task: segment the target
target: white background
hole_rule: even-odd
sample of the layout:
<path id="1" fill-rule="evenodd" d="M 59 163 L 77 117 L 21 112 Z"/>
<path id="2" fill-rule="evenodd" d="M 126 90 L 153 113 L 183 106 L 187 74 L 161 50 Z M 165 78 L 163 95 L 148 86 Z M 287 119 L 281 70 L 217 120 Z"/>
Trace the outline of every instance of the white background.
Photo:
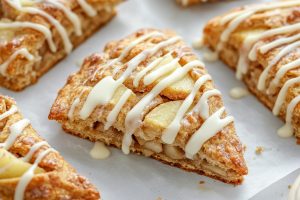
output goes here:
<path id="1" fill-rule="evenodd" d="M 112 149 L 112 156 L 105 160 L 94 160 L 89 156 L 89 152 L 93 145 L 92 143 L 64 133 L 58 123 L 47 119 L 48 113 L 58 91 L 64 84 L 69 74 L 76 72 L 79 68 L 74 64 L 93 52 L 101 52 L 105 44 L 110 40 L 122 38 L 136 30 L 144 27 L 171 28 L 178 32 L 188 44 L 200 37 L 203 26 L 209 19 L 234 7 L 253 2 L 252 0 L 225 2 L 196 6 L 184 9 L 175 4 L 175 0 L 130 0 L 119 6 L 119 14 L 115 19 L 77 49 L 67 58 L 61 62 L 52 70 L 41 78 L 37 84 L 19 93 L 10 92 L 0 88 L 0 93 L 14 97 L 25 116 L 30 119 L 33 125 L 42 136 L 54 147 L 83 175 L 89 178 L 99 189 L 103 198 L 109 200 L 126 199 L 130 200 L 141 199 L 154 200 L 159 197 L 170 200 L 193 199 L 248 199 L 295 170 L 300 166 L 299 152 L 300 148 L 296 143 L 294 138 L 284 139 L 277 137 L 276 130 L 284 124 L 252 96 L 239 100 L 231 99 L 228 95 L 230 88 L 244 85 L 236 80 L 233 72 L 220 62 L 206 63 L 208 69 L 215 81 L 218 89 L 222 92 L 227 109 L 235 118 L 238 134 L 247 148 L 245 157 L 249 168 L 249 175 L 245 177 L 244 185 L 236 187 L 218 182 L 200 175 L 183 171 L 160 163 L 154 160 L 134 155 L 124 156 L 120 150 Z M 268 189 L 265 194 L 261 193 L 254 199 L 265 199 L 267 194 L 273 194 L 272 200 L 286 199 L 287 186 L 291 180 L 295 179 L 297 173 L 293 173 L 290 178 L 274 189 Z M 257 146 L 262 146 L 266 149 L 260 157 L 254 153 Z M 199 187 L 199 181 L 205 181 L 204 186 Z M 258 0 L 254 2 L 263 2 Z"/>

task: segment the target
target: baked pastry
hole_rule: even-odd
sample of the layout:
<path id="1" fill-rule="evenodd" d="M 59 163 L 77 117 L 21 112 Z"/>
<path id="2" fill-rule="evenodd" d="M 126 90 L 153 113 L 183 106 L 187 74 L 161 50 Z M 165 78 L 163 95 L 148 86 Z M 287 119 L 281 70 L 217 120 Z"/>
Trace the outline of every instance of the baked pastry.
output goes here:
<path id="1" fill-rule="evenodd" d="M 115 14 L 115 6 L 122 0 L 44 0 L 40 1 L 28 0 L 0 0 L 0 86 L 1 86 L 17 91 L 21 90 L 37 81 L 39 77 L 45 73 L 68 54 L 77 46 L 85 40 L 101 26 L 110 20 Z"/>
<path id="2" fill-rule="evenodd" d="M 3 200 L 17 199 L 15 200 L 32 200 L 49 199 L 53 200 L 64 199 L 82 199 L 91 200 L 100 199 L 97 189 L 92 185 L 83 177 L 77 174 L 75 170 L 45 141 L 40 137 L 32 127 L 28 119 L 23 118 L 18 109 L 14 100 L 4 96 L 0 96 L 0 180 L 0 198 Z"/>
<path id="3" fill-rule="evenodd" d="M 220 93 L 215 87 L 203 64 L 175 33 L 168 30 L 142 29 L 121 40 L 108 43 L 103 54 L 94 54 L 86 58 L 80 70 L 75 74 L 70 76 L 65 86 L 61 89 L 49 115 L 49 119 L 57 120 L 66 132 L 94 141 L 100 141 L 112 146 L 122 149 L 125 154 L 132 152 L 149 156 L 170 165 L 209 176 L 227 183 L 238 184 L 242 181 L 243 175 L 247 174 L 247 168 L 243 156 L 243 148 L 236 134 L 232 117 L 226 115 Z"/>
<path id="4" fill-rule="evenodd" d="M 278 134 L 283 137 L 295 135 L 300 143 L 300 99 L 299 95 L 300 73 L 299 69 L 300 65 L 300 55 L 299 51 L 300 45 L 300 0 L 295 0 L 291 1 L 280 1 L 257 5 L 246 6 L 236 9 L 229 13 L 212 19 L 206 26 L 204 30 L 204 43 L 217 52 L 214 53 L 229 66 L 236 70 L 236 76 L 244 81 L 251 92 L 255 94 L 259 100 L 265 104 L 268 108 L 273 110 L 274 115 L 277 115 L 286 122 L 285 126 L 279 129 Z"/>
<path id="5" fill-rule="evenodd" d="M 185 7 L 188 6 L 200 3 L 211 2 L 218 1 L 216 0 L 177 0 L 177 2 L 181 5 Z"/>

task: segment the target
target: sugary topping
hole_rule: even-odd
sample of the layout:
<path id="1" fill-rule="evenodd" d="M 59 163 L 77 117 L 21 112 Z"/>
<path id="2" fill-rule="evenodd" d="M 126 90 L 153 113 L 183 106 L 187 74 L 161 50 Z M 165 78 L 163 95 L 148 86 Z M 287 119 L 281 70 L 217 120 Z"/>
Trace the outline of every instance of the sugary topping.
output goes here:
<path id="1" fill-rule="evenodd" d="M 31 147 L 25 157 L 21 158 L 20 157 L 20 161 L 16 161 L 17 158 L 12 158 L 5 156 L 0 157 L 0 164 L 1 162 L 0 171 L 0 175 L 4 176 L 5 173 L 10 173 L 10 169 L 16 165 L 20 165 L 20 168 L 24 169 L 26 167 L 25 171 L 22 174 L 16 188 L 14 198 L 16 200 L 22 200 L 24 196 L 25 190 L 27 186 L 30 182 L 34 175 L 34 173 L 38 168 L 39 164 L 47 154 L 56 150 L 49 148 L 39 153 L 32 166 L 23 162 L 29 162 L 33 155 L 43 146 L 48 146 L 47 142 L 42 141 L 35 144 Z M 18 138 L 20 136 L 24 133 L 25 129 L 30 125 L 30 121 L 27 119 L 22 119 L 9 126 L 9 135 L 5 142 L 0 143 L 0 148 L 5 151 L 10 149 L 14 144 Z M 9 110 L 0 115 L 0 121 L 5 119 L 13 115 L 18 112 L 18 108 L 13 104 Z M 17 171 L 21 171 L 23 170 L 18 170 L 13 173 L 17 173 Z"/>
<path id="2" fill-rule="evenodd" d="M 279 86 L 281 81 L 288 71 L 299 68 L 300 64 L 300 58 L 294 60 L 281 66 L 277 71 L 274 77 L 271 78 L 269 85 L 267 85 L 268 76 L 271 70 L 286 56 L 295 50 L 300 47 L 300 38 L 299 34 L 300 30 L 300 23 L 296 23 L 292 24 L 287 24 L 280 27 L 267 30 L 260 33 L 247 36 L 243 43 L 243 46 L 241 47 L 239 60 L 237 66 L 236 75 L 240 80 L 248 71 L 249 61 L 257 61 L 258 53 L 265 54 L 274 49 L 284 45 L 274 57 L 268 64 L 261 74 L 257 85 L 257 89 L 269 95 L 273 95 Z M 287 8 L 296 6 L 300 6 L 300 2 L 297 0 L 292 1 L 274 2 L 274 3 L 244 7 L 244 9 L 229 14 L 221 19 L 221 25 L 226 26 L 220 37 L 220 41 L 217 45 L 216 51 L 217 55 L 223 49 L 224 45 L 229 39 L 231 35 L 239 26 L 241 24 L 254 14 L 280 8 Z M 295 96 L 291 101 L 286 110 L 286 125 L 278 131 L 279 135 L 284 137 L 293 135 L 292 120 L 292 115 L 295 108 L 300 101 L 299 96 Z M 280 91 L 273 109 L 274 114 L 278 115 L 282 105 L 286 97 L 288 88 L 300 83 L 300 78 L 293 78 L 293 79 L 286 81 Z M 280 35 L 284 37 L 277 37 L 273 40 L 262 45 L 261 45 L 260 41 Z"/>
<path id="3" fill-rule="evenodd" d="M 155 84 L 152 89 L 139 100 L 128 112 L 125 119 L 125 131 L 122 143 L 122 149 L 125 154 L 129 153 L 132 142 L 132 136 L 140 127 L 142 122 L 141 115 L 158 95 L 167 88 L 184 78 L 190 72 L 196 68 L 203 68 L 204 64 L 198 60 L 191 61 L 182 66 L 179 64 L 180 56 L 174 57 L 171 51 L 153 60 L 142 69 L 134 74 L 133 81 L 133 87 L 138 87 L 142 83 L 146 86 L 151 84 Z M 106 76 L 93 86 L 82 106 L 79 112 L 79 118 L 86 120 L 90 116 L 97 106 L 105 106 L 112 98 L 116 91 L 120 86 L 124 87 L 123 83 L 132 75 L 140 64 L 145 62 L 146 58 L 150 57 L 156 54 L 160 51 L 179 42 L 182 39 L 178 36 L 168 37 L 162 32 L 154 31 L 139 37 L 133 41 L 121 52 L 119 57 L 109 61 L 98 69 L 93 75 L 94 78 L 98 74 L 102 74 L 114 64 L 124 59 L 135 46 L 154 37 L 159 37 L 164 36 L 165 39 L 142 51 L 125 63 L 122 63 L 127 67 L 124 72 L 120 70 L 116 72 L 121 75 L 116 79 L 112 76 Z M 193 159 L 194 155 L 199 151 L 205 142 L 232 122 L 234 118 L 228 117 L 221 119 L 224 109 L 221 109 L 215 114 L 210 115 L 208 100 L 211 96 L 219 96 L 222 94 L 216 89 L 207 90 L 199 97 L 199 91 L 202 85 L 211 80 L 210 75 L 201 75 L 195 83 L 192 90 L 182 103 L 175 117 L 170 125 L 165 130 L 161 139 L 166 144 L 173 144 L 181 126 L 181 122 L 186 115 L 191 112 L 199 114 L 205 121 L 201 128 L 197 131 L 197 135 L 201 132 L 201 137 L 197 136 L 191 138 L 186 149 L 188 158 Z M 112 111 L 108 115 L 104 128 L 106 130 L 112 126 L 116 120 L 118 115 L 125 104 L 133 93 L 130 89 L 126 88 L 124 92 Z M 78 97 L 73 102 L 69 114 L 69 118 L 73 117 L 74 110 L 79 102 Z M 214 128 L 208 128 L 208 126 L 214 126 Z M 147 145 L 153 147 L 158 145 Z M 191 107 L 194 102 L 195 106 Z"/>
<path id="4" fill-rule="evenodd" d="M 78 36 L 82 36 L 81 22 L 79 16 L 74 12 L 68 8 L 62 3 L 56 0 L 44 0 L 36 2 L 37 1 L 6 0 L 7 3 L 13 8 L 17 10 L 22 13 L 27 13 L 41 16 L 47 20 L 58 32 L 62 40 L 64 47 L 66 53 L 69 54 L 72 50 L 73 46 L 70 40 L 68 31 L 66 29 L 63 24 L 45 11 L 39 8 L 35 7 L 37 3 L 45 2 L 51 4 L 55 7 L 63 12 L 66 17 L 73 25 L 75 34 Z M 50 49 L 52 52 L 56 52 L 57 48 L 53 40 L 53 36 L 51 30 L 47 27 L 41 24 L 36 23 L 28 21 L 22 21 L 6 22 L 2 21 L 4 22 L 0 22 L 0 29 L 5 29 L 7 30 L 11 29 L 15 29 L 28 28 L 33 29 L 43 34 L 46 39 Z M 21 57 L 26 59 L 29 61 L 34 61 L 34 55 L 32 55 L 28 49 L 24 48 L 20 48 L 13 52 L 11 56 L 5 61 L 0 65 L 0 74 L 5 77 L 8 66 L 17 58 Z M 78 3 L 88 16 L 93 16 L 98 12 L 87 3 L 86 0 L 77 0 Z"/>

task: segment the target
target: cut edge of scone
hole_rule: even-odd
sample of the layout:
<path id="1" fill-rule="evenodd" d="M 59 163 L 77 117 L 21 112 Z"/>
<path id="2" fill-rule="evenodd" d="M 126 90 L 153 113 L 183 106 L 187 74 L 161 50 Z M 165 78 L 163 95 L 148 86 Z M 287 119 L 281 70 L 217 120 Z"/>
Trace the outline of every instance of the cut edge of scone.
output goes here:
<path id="1" fill-rule="evenodd" d="M 162 82 L 177 70 L 185 68 L 191 61 L 196 65 L 179 79 L 162 90 L 158 96 L 152 98 L 151 103 L 141 112 L 142 118 L 140 126 L 133 134 L 133 142 L 130 146 L 130 151 L 152 157 L 170 165 L 209 176 L 227 183 L 240 184 L 247 173 L 247 168 L 243 156 L 243 148 L 236 134 L 231 117 L 227 116 L 224 110 L 220 92 L 215 89 L 211 78 L 202 64 L 192 52 L 173 31 L 166 30 L 162 31 L 154 29 L 142 29 L 121 40 L 112 42 L 106 46 L 104 54 L 94 54 L 86 59 L 79 72 L 69 77 L 65 86 L 61 89 L 49 115 L 49 119 L 57 120 L 66 132 L 94 141 L 100 141 L 124 150 L 123 136 L 126 131 L 126 115 L 146 96 Z M 160 49 L 151 56 L 147 57 L 117 89 L 108 104 L 96 107 L 87 118 L 81 119 L 82 110 L 90 94 L 94 94 L 95 88 L 99 87 L 104 79 L 108 80 L 109 76 L 113 74 L 117 80 L 127 68 L 122 64 L 133 60 L 144 52 L 162 43 L 174 40 L 174 42 Z M 228 120 L 225 128 L 208 138 L 208 141 L 204 141 L 203 147 L 196 146 L 202 150 L 192 155 L 193 159 L 188 159 L 185 154 L 186 145 L 194 133 L 200 128 L 204 121 L 194 108 L 204 92 L 207 96 L 209 116 L 219 112 L 221 123 Z M 194 99 L 180 122 L 181 125 L 178 134 L 173 142 L 167 142 L 163 137 L 168 126 L 184 100 L 190 95 L 193 88 L 196 92 Z M 108 123 L 109 115 L 119 102 L 124 98 L 124 94 L 127 98 L 113 123 Z M 133 47 L 123 59 L 113 64 L 111 68 L 104 66 L 121 55 L 127 45 Z M 134 81 L 150 64 L 157 62 L 138 82 Z M 203 76 L 203 83 L 198 90 L 194 89 L 195 82 Z M 165 72 L 153 79 L 153 74 L 158 74 L 159 70 Z M 161 119 L 157 118 L 160 114 L 165 117 Z M 148 38 L 137 43 L 142 38 Z M 133 119 L 133 127 L 135 122 Z"/>
<path id="2" fill-rule="evenodd" d="M 100 199 L 99 191 L 85 178 L 81 176 L 61 157 L 57 151 L 50 147 L 48 143 L 40 137 L 32 127 L 28 119 L 24 119 L 17 106 L 15 101 L 8 97 L 0 95 L 0 129 L 1 131 L 0 138 L 0 196 L 4 199 L 47 199 L 75 198 L 86 199 Z"/>
<path id="3" fill-rule="evenodd" d="M 300 24 L 299 11 L 300 3 L 296 1 L 291 0 L 286 2 L 280 1 L 267 4 L 268 7 L 279 5 L 276 9 L 264 10 L 249 16 L 239 24 L 237 28 L 233 30 L 226 41 L 223 39 L 223 44 L 219 50 L 217 50 L 220 45 L 220 40 L 221 36 L 229 26 L 230 21 L 224 24 L 226 17 L 258 5 L 253 5 L 235 9 L 229 13 L 214 18 L 208 22 L 204 29 L 203 39 L 206 46 L 219 53 L 219 57 L 223 62 L 236 71 L 236 76 L 244 81 L 251 92 L 268 108 L 273 111 L 274 115 L 278 115 L 285 122 L 289 121 L 285 126 L 278 130 L 278 134 L 283 137 L 295 135 L 297 139 L 297 143 L 300 143 L 300 130 L 299 126 L 300 110 L 300 104 L 296 103 L 294 107 L 290 112 L 292 118 L 287 120 L 288 107 L 291 103 L 299 94 L 299 81 L 288 86 L 289 82 L 293 81 L 300 76 L 299 68 L 295 68 L 283 74 L 274 88 L 274 77 L 278 75 L 279 70 L 288 64 L 296 61 L 300 58 L 299 49 L 291 46 L 293 42 L 280 45 L 280 39 L 290 38 L 299 33 L 300 29 L 298 28 L 275 35 L 270 33 L 273 30 L 282 30 L 286 27 Z M 286 93 L 281 102 L 278 97 L 280 91 L 283 94 L 284 87 L 288 88 Z M 285 54 L 281 54 L 285 47 L 289 49 Z M 275 105 L 279 106 L 277 113 L 275 110 Z M 266 75 L 266 79 L 262 77 L 263 71 Z M 269 49 L 262 52 L 262 47 Z M 265 82 L 265 89 L 260 89 Z M 248 45 L 252 39 L 253 46 Z M 276 59 L 279 59 L 274 65 L 273 61 Z M 298 41 L 294 39 L 294 44 Z M 266 71 L 267 67 L 271 70 Z M 269 46 L 271 42 L 273 47 Z M 281 58 L 277 55 L 283 55 Z M 241 67 L 243 62 L 245 66 Z M 260 7 L 266 6 L 261 4 Z M 275 45 L 278 41 L 279 45 Z"/>
<path id="4" fill-rule="evenodd" d="M 40 77 L 52 68 L 61 60 L 68 55 L 71 51 L 82 43 L 102 26 L 112 19 L 116 14 L 115 7 L 122 0 L 111 0 L 105 2 L 101 0 L 93 1 L 84 1 L 80 4 L 76 1 L 71 3 L 67 1 L 57 2 L 45 2 L 31 3 L 27 1 L 20 1 L 23 7 L 18 9 L 18 5 L 11 1 L 2 0 L 1 10 L 4 14 L 0 20 L 0 32 L 2 36 L 0 42 L 0 85 L 11 90 L 20 91 L 29 86 L 37 82 Z M 34 9 L 35 14 L 31 14 L 24 11 L 23 8 Z M 13 25 L 7 27 L 7 23 Z M 42 15 L 49 15 L 45 17 L 40 16 Z M 52 18 L 50 22 L 47 18 Z M 41 14 L 36 13 L 41 11 Z"/>

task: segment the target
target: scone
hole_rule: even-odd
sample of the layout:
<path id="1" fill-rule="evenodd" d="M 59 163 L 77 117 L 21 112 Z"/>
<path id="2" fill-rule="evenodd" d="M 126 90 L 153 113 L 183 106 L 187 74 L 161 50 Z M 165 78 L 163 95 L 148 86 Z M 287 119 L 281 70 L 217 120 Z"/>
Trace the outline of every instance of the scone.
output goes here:
<path id="1" fill-rule="evenodd" d="M 190 171 L 209 176 L 227 183 L 238 184 L 242 182 L 243 175 L 247 174 L 247 168 L 243 156 L 243 148 L 235 132 L 233 117 L 227 115 L 222 100 L 220 91 L 215 88 L 211 77 L 207 72 L 204 65 L 174 32 L 166 30 L 142 29 L 121 40 L 108 43 L 103 54 L 95 54 L 86 58 L 80 70 L 75 74 L 70 76 L 66 84 L 60 91 L 48 117 L 58 121 L 66 132 L 94 141 L 100 141 L 112 146 L 122 149 L 125 154 L 133 152 L 154 158 L 164 163 Z"/>
<path id="2" fill-rule="evenodd" d="M 183 6 L 185 7 L 188 6 L 200 3 L 211 2 L 218 1 L 216 0 L 176 0 L 177 2 L 178 3 Z"/>
<path id="3" fill-rule="evenodd" d="M 286 122 L 285 126 L 278 130 L 278 134 L 283 137 L 295 135 L 300 143 L 300 76 L 300 13 L 300 0 L 294 0 L 292 1 L 279 1 L 265 4 L 246 6 L 236 9 L 229 13 L 212 19 L 206 26 L 204 30 L 204 43 L 215 51 L 215 56 L 217 56 L 229 66 L 236 70 L 236 76 L 244 81 L 249 88 L 257 97 L 262 102 L 277 115 Z"/>
<path id="4" fill-rule="evenodd" d="M 45 73 L 59 61 L 69 54 L 72 50 L 86 39 L 102 25 L 109 21 L 115 14 L 115 6 L 122 0 L 43 0 L 39 1 L 29 0 L 0 0 L 0 85 L 9 89 L 17 91 L 21 90 L 34 83 Z"/>
<path id="5" fill-rule="evenodd" d="M 57 151 L 50 147 L 50 145 L 40 137 L 32 127 L 28 119 L 23 118 L 18 109 L 14 100 L 4 96 L 0 96 L 0 180 L 0 199 L 3 200 L 36 200 L 47 199 L 51 200 L 68 199 L 78 199 L 93 200 L 100 199 L 97 189 L 83 177 L 76 173 L 76 171 L 61 157 Z"/>

